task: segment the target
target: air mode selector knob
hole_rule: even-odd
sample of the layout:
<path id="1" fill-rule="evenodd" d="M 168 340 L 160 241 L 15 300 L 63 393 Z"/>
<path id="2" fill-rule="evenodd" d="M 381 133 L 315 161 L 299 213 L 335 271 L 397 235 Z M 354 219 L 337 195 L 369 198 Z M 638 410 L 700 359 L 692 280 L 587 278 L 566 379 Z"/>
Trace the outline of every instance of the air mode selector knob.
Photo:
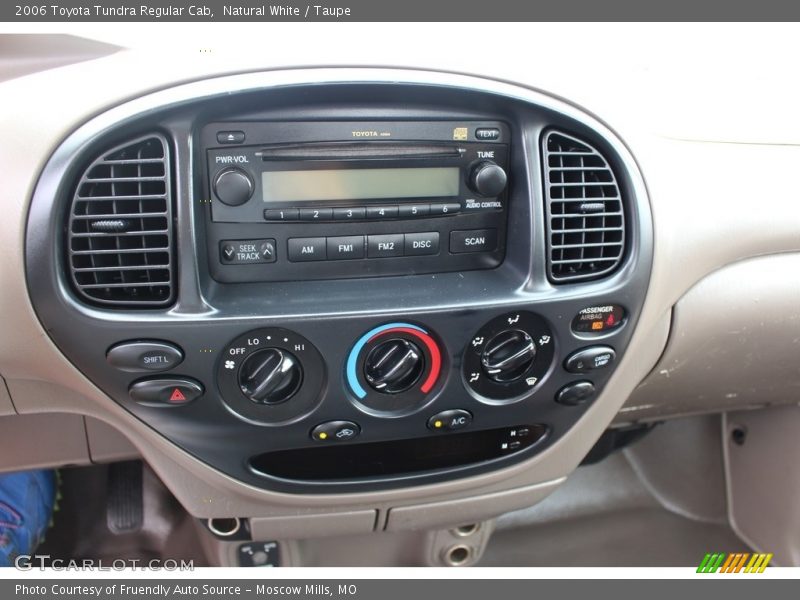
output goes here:
<path id="1" fill-rule="evenodd" d="M 222 171 L 214 178 L 214 191 L 218 199 L 225 204 L 231 206 L 238 206 L 247 202 L 251 197 L 254 191 L 253 183 L 249 176 L 243 171 L 237 168 L 230 168 Z"/>
<path id="2" fill-rule="evenodd" d="M 377 345 L 369 352 L 364 363 L 364 376 L 372 388 L 379 392 L 389 394 L 397 394 L 405 391 L 412 387 L 420 377 L 425 369 L 425 360 L 421 349 L 411 341 L 401 338 L 391 338 Z"/>
<path id="3" fill-rule="evenodd" d="M 495 163 L 490 161 L 486 161 L 478 164 L 472 169 L 469 182 L 469 187 L 476 193 L 484 197 L 494 197 L 500 195 L 506 187 L 507 181 L 507 175 L 504 169 Z"/>
<path id="4" fill-rule="evenodd" d="M 532 365 L 537 353 L 536 346 L 530 335 L 523 331 L 514 329 L 500 332 L 486 343 L 481 355 L 481 364 L 486 375 L 495 382 L 508 383 L 520 379 L 529 369 Z"/>
<path id="5" fill-rule="evenodd" d="M 277 348 L 265 348 L 250 355 L 241 366 L 238 377 L 239 385 L 243 394 L 255 403 L 273 405 L 287 401 L 299 390 L 303 379 L 303 370 L 301 364 L 295 356 L 286 350 Z"/>

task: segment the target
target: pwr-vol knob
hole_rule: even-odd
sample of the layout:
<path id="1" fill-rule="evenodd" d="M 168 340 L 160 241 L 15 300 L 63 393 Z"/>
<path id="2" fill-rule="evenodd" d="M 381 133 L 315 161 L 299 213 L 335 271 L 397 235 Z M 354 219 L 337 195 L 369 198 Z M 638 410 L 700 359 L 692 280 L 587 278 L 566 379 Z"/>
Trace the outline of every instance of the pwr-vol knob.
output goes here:
<path id="1" fill-rule="evenodd" d="M 517 329 L 504 331 L 496 335 L 485 344 L 481 357 L 482 367 L 487 376 L 495 381 L 504 383 L 514 381 L 522 377 L 531 367 L 535 359 L 537 350 L 534 341 L 528 333 Z"/>
<path id="2" fill-rule="evenodd" d="M 416 383 L 424 370 L 425 364 L 422 352 L 416 344 L 406 339 L 400 338 L 393 338 L 382 342 L 372 348 L 365 360 L 364 369 L 365 378 L 372 388 L 381 393 L 394 394 L 406 391 Z"/>
<path id="3" fill-rule="evenodd" d="M 303 378 L 303 369 L 296 357 L 288 351 L 277 348 L 265 348 L 250 355 L 242 365 L 239 371 L 239 383 L 242 393 L 252 401 L 261 404 L 278 404 L 289 400 L 300 388 Z"/>
<path id="4" fill-rule="evenodd" d="M 215 194 L 220 201 L 229 206 L 238 206 L 247 202 L 251 197 L 254 191 L 253 183 L 249 176 L 243 171 L 237 168 L 230 168 L 222 171 L 215 177 L 213 186 Z"/>

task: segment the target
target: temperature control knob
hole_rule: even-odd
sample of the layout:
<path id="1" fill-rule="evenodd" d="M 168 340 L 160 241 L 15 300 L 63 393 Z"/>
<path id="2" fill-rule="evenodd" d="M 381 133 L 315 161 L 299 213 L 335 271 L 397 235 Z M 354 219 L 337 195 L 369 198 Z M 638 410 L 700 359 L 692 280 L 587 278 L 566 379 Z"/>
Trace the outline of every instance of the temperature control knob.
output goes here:
<path id="1" fill-rule="evenodd" d="M 501 194 L 505 188 L 507 183 L 507 175 L 503 168 L 493 162 L 487 161 L 480 163 L 473 168 L 470 176 L 469 185 L 474 192 L 484 197 L 494 197 Z"/>
<path id="2" fill-rule="evenodd" d="M 243 171 L 237 168 L 231 168 L 222 171 L 216 177 L 214 181 L 214 191 L 218 199 L 225 204 L 231 206 L 238 206 L 247 202 L 251 197 L 254 190 L 253 183 L 249 176 Z"/>
<path id="3" fill-rule="evenodd" d="M 518 380 L 527 372 L 533 363 L 537 352 L 536 346 L 530 335 L 523 331 L 515 329 L 502 331 L 487 342 L 481 354 L 481 363 L 484 371 L 489 378 L 497 382 L 506 383 Z"/>
<path id="4" fill-rule="evenodd" d="M 300 388 L 303 378 L 303 370 L 297 358 L 286 350 L 277 348 L 266 348 L 250 355 L 241 366 L 238 377 L 240 388 L 243 394 L 255 403 L 272 405 L 281 403 L 291 398 Z"/>
<path id="5" fill-rule="evenodd" d="M 389 394 L 397 394 L 405 391 L 412 387 L 420 377 L 425 369 L 424 355 L 419 347 L 411 341 L 401 338 L 392 338 L 377 345 L 370 351 L 365 360 L 364 367 L 364 376 L 369 384 L 378 392 Z"/>

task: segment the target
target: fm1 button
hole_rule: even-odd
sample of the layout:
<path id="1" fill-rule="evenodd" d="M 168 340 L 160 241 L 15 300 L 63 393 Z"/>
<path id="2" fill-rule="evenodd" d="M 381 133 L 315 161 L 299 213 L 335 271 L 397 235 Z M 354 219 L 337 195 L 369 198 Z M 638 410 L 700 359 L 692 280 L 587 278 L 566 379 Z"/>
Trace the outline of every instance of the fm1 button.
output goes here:
<path id="1" fill-rule="evenodd" d="M 584 373 L 606 368 L 614 362 L 616 355 L 614 349 L 608 346 L 596 346 L 594 347 L 585 348 L 574 353 L 567 358 L 564 365 L 566 370 L 572 373 Z"/>
<path id="2" fill-rule="evenodd" d="M 468 411 L 460 409 L 454 409 L 441 412 L 431 417 L 427 422 L 427 426 L 430 430 L 437 431 L 453 431 L 463 429 L 472 423 L 472 415 Z"/>
<path id="3" fill-rule="evenodd" d="M 348 421 L 330 421 L 318 425 L 312 430 L 311 435 L 313 440 L 327 442 L 348 441 L 353 439 L 360 434 L 360 428 L 356 423 Z"/>
<path id="4" fill-rule="evenodd" d="M 134 382 L 129 389 L 129 394 L 132 399 L 139 404 L 147 406 L 160 407 L 181 406 L 189 403 L 201 396 L 204 392 L 203 385 L 193 379 L 185 378 L 166 378 L 162 379 L 151 379 Z"/>
<path id="5" fill-rule="evenodd" d="M 130 372 L 163 371 L 171 369 L 181 363 L 184 357 L 182 350 L 176 346 L 165 342 L 153 341 L 137 341 L 133 342 L 124 342 L 111 347 L 106 354 L 107 362 L 112 366 L 123 371 Z"/>
<path id="6" fill-rule="evenodd" d="M 561 404 L 569 406 L 577 406 L 586 403 L 594 396 L 596 389 L 593 383 L 589 381 L 579 381 L 570 384 L 562 388 L 556 395 L 556 401 Z"/>

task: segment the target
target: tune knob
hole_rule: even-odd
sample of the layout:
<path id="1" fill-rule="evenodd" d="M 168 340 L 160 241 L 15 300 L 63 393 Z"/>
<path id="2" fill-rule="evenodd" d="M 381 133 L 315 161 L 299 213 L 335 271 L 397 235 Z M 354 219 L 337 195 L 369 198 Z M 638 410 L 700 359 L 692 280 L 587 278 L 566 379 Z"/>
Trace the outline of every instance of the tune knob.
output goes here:
<path id="1" fill-rule="evenodd" d="M 536 356 L 536 346 L 530 335 L 520 330 L 506 330 L 498 334 L 487 342 L 481 355 L 481 364 L 486 375 L 493 380 L 502 383 L 507 383 L 515 381 L 523 376 L 531 366 Z"/>
<path id="2" fill-rule="evenodd" d="M 237 168 L 230 168 L 220 172 L 216 177 L 214 181 L 214 191 L 218 199 L 225 204 L 232 206 L 238 206 L 247 202 L 252 196 L 254 189 L 253 183 L 249 176 L 243 171 Z"/>
<path id="3" fill-rule="evenodd" d="M 365 360 L 364 367 L 364 375 L 368 383 L 378 392 L 389 394 L 396 394 L 406 391 L 416 383 L 425 369 L 425 362 L 423 353 L 417 345 L 410 341 L 402 338 L 392 338 L 377 345 L 370 351 Z"/>
<path id="4" fill-rule="evenodd" d="M 303 378 L 303 369 L 297 358 L 286 350 L 275 348 L 266 348 L 250 355 L 242 365 L 239 371 L 239 385 L 242 393 L 252 401 L 259 404 L 278 404 L 290 399 L 300 388 Z"/>
<path id="5" fill-rule="evenodd" d="M 507 181 L 507 175 L 503 168 L 493 162 L 488 161 L 480 163 L 473 168 L 470 177 L 469 184 L 471 189 L 481 196 L 488 197 L 494 197 L 500 195 L 506 187 Z"/>

